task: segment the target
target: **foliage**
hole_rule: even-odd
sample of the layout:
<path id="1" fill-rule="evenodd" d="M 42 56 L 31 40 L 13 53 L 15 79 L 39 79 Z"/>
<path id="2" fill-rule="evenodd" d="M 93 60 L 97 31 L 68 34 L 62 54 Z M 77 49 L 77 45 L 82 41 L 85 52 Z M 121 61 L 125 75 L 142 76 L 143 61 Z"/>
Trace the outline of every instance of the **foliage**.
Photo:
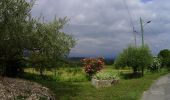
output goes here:
<path id="1" fill-rule="evenodd" d="M 102 57 L 98 58 L 89 58 L 83 59 L 81 60 L 83 64 L 85 72 L 89 75 L 88 76 L 92 77 L 92 75 L 93 75 L 102 69 L 104 65 L 104 58 Z"/>
<path id="2" fill-rule="evenodd" d="M 150 64 L 152 65 L 147 68 L 152 72 L 159 71 L 160 71 L 161 65 L 161 61 L 158 57 L 154 57 L 153 60 L 152 64 Z"/>
<path id="3" fill-rule="evenodd" d="M 107 65 L 113 65 L 114 63 L 114 59 L 108 59 L 110 58 L 104 60 L 106 66 Z"/>
<path id="4" fill-rule="evenodd" d="M 166 66 L 166 67 L 170 66 L 170 50 L 166 49 L 162 50 L 161 50 L 158 55 L 158 56 L 161 60 L 162 64 L 161 66 L 163 67 Z"/>
<path id="5" fill-rule="evenodd" d="M 102 71 L 93 76 L 93 78 L 100 80 L 104 80 L 115 79 L 119 79 L 119 73 L 115 71 Z"/>
<path id="6" fill-rule="evenodd" d="M 56 62 L 57 64 L 58 59 L 63 58 L 67 56 L 71 48 L 75 45 L 75 41 L 72 35 L 69 35 L 61 31 L 61 30 L 68 21 L 66 17 L 64 18 L 58 18 L 60 19 L 55 18 L 52 22 L 45 23 L 40 20 L 37 20 L 31 16 L 31 10 L 34 4 L 34 0 L 1 0 L 0 3 L 0 36 L 1 34 L 0 41 L 0 64 L 1 68 L 4 68 L 3 71 L 4 74 L 8 74 L 10 76 L 14 76 L 19 72 L 17 71 L 23 67 L 20 62 L 24 60 L 29 60 L 29 62 L 33 65 L 35 65 L 32 67 L 40 68 L 41 72 L 40 72 L 42 75 L 42 71 L 47 67 L 56 67 Z M 25 58 L 24 53 L 25 51 L 29 52 L 29 55 Z"/>
<path id="7" fill-rule="evenodd" d="M 134 71 L 135 74 L 138 70 L 142 70 L 143 73 L 143 69 L 146 67 L 150 66 L 152 61 L 152 55 L 148 47 L 146 46 L 137 47 L 129 46 L 128 48 L 124 49 L 124 50 L 118 57 L 115 62 L 115 66 L 118 67 L 127 67 L 125 66 L 132 67 Z"/>
<path id="8" fill-rule="evenodd" d="M 52 22 L 46 23 L 36 22 L 35 27 L 33 34 L 31 34 L 31 44 L 35 43 L 37 43 L 31 46 L 31 50 L 34 52 L 38 52 L 39 54 L 44 55 L 49 58 L 52 57 L 56 58 L 63 57 L 67 56 L 70 50 L 70 48 L 74 46 L 75 45 L 75 41 L 72 36 L 60 31 L 64 26 L 67 22 L 68 21 L 66 17 L 62 19 L 61 18 L 57 19 L 55 18 Z"/>
<path id="9" fill-rule="evenodd" d="M 4 66 L 5 66 L 4 73 L 2 74 L 10 74 L 10 76 L 13 76 L 13 74 L 11 74 L 12 71 L 16 73 L 20 65 L 19 61 L 23 59 L 22 54 L 24 52 L 22 52 L 26 47 L 27 42 L 28 38 L 27 37 L 29 34 L 30 30 L 25 30 L 28 29 L 31 24 L 31 19 L 30 15 L 31 13 L 30 11 L 32 6 L 34 2 L 27 2 L 24 0 L 0 0 L 0 40 L 0 57 L 1 67 Z"/>
<path id="10" fill-rule="evenodd" d="M 47 68 L 52 67 L 56 67 L 57 65 L 56 63 L 60 60 L 68 55 L 71 48 L 75 45 L 75 41 L 72 36 L 59 31 L 63 28 L 63 27 L 67 20 L 66 18 L 63 19 L 54 19 L 54 21 L 47 23 L 43 23 L 37 22 L 36 25 L 34 32 L 35 31 L 32 35 L 30 39 L 31 39 L 32 43 L 30 43 L 35 45 L 32 45 L 30 50 L 31 52 L 30 61 L 36 69 L 37 68 L 38 68 L 42 76 L 43 71 Z M 34 44 L 35 43 L 37 44 Z"/>
<path id="11" fill-rule="evenodd" d="M 86 73 L 83 71 L 81 67 L 76 67 L 72 68 L 68 67 L 59 67 L 61 68 L 54 69 L 51 71 L 45 70 L 43 74 L 44 76 L 42 77 L 41 78 L 39 72 L 35 70 L 32 68 L 27 68 L 24 70 L 27 74 L 28 76 L 25 77 L 28 79 L 30 78 L 28 77 L 32 78 L 34 78 L 30 76 L 33 75 L 31 76 L 35 76 L 36 74 L 36 78 L 34 77 L 37 81 L 38 80 L 40 80 L 44 78 L 44 79 L 49 79 L 49 77 L 50 77 L 54 80 L 57 81 L 72 82 L 81 82 L 88 81 L 88 78 L 86 77 Z M 48 78 L 46 76 L 49 76 Z"/>

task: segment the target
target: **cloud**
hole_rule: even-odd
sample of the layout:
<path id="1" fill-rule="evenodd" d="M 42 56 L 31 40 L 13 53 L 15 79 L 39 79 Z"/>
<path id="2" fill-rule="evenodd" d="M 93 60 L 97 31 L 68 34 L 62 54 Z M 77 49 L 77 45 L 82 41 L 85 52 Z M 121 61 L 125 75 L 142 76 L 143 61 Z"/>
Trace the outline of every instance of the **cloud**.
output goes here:
<path id="1" fill-rule="evenodd" d="M 70 20 L 69 24 L 64 29 L 65 32 L 69 34 L 73 34 L 78 41 L 78 43 L 75 48 L 72 49 L 70 56 L 104 56 L 111 57 L 118 54 L 120 52 L 130 44 L 134 44 L 134 37 L 132 31 L 132 27 L 130 24 L 130 19 L 125 6 L 124 0 L 37 0 L 36 4 L 32 11 L 32 16 L 38 16 L 43 14 L 46 20 L 49 21 L 53 19 L 55 15 L 58 17 L 62 17 L 67 16 Z M 132 18 L 136 31 L 138 31 L 137 36 L 137 42 L 139 46 L 141 44 L 140 27 L 139 18 L 142 17 L 144 24 L 151 19 L 152 22 L 144 26 L 144 36 L 145 42 L 151 47 L 154 54 L 155 54 L 161 49 L 166 48 L 170 48 L 170 45 L 168 45 L 170 34 L 170 15 L 168 14 L 170 9 L 170 5 L 168 0 L 125 0 L 131 13 Z"/>

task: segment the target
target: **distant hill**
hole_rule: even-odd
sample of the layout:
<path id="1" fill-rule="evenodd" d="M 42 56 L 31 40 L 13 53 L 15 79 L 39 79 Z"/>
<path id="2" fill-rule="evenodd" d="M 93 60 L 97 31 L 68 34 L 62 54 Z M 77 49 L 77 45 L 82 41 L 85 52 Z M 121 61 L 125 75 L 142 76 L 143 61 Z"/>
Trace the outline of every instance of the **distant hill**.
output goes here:
<path id="1" fill-rule="evenodd" d="M 87 57 L 70 57 L 69 56 L 68 61 L 76 63 L 80 63 L 80 60 L 85 58 Z M 116 59 L 106 58 L 105 59 L 105 63 L 106 65 L 110 65 L 114 64 L 114 60 Z"/>
<path id="2" fill-rule="evenodd" d="M 80 60 L 86 58 L 84 57 L 69 57 L 68 60 L 71 61 L 77 61 L 75 62 L 79 61 L 80 63 Z"/>

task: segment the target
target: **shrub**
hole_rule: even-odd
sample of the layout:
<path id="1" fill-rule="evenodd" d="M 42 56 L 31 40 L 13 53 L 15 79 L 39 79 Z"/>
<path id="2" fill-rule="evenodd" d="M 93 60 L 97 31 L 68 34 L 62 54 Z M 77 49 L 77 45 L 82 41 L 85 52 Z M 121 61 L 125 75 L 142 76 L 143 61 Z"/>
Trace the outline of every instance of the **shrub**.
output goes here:
<path id="1" fill-rule="evenodd" d="M 92 77 L 98 80 L 107 80 L 114 79 L 118 80 L 119 78 L 118 74 L 119 76 L 118 72 L 106 71 L 108 72 L 100 72 L 93 76 L 95 77 Z"/>
<path id="2" fill-rule="evenodd" d="M 154 57 L 153 60 L 152 64 L 150 64 L 152 65 L 147 68 L 152 72 L 159 71 L 161 67 L 161 62 L 160 58 L 156 57 Z"/>
<path id="3" fill-rule="evenodd" d="M 104 65 L 104 58 L 100 57 L 101 58 L 89 58 L 83 59 L 81 60 L 83 64 L 85 72 L 86 72 L 89 77 L 93 77 L 91 76 L 95 74 L 102 69 Z"/>

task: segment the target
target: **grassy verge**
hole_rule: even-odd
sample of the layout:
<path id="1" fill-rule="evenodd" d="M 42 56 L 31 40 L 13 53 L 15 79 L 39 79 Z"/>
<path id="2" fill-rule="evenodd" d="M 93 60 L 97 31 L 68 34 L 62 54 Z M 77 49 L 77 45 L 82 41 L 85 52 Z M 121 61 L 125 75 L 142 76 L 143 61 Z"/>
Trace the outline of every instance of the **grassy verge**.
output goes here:
<path id="1" fill-rule="evenodd" d="M 88 81 L 88 80 L 84 71 L 81 67 L 69 68 L 71 67 L 61 67 L 63 68 L 59 68 L 55 70 L 49 71 L 45 71 L 44 74 L 46 76 L 52 76 L 50 77 L 57 81 L 60 81 L 67 82 L 65 81 L 70 82 L 81 82 Z M 37 76 L 40 75 L 38 71 L 32 69 L 32 68 L 28 68 L 24 70 L 26 73 L 29 73 L 37 75 Z M 29 78 L 29 77 L 30 76 L 26 77 Z"/>
<path id="2" fill-rule="evenodd" d="M 50 80 L 35 80 L 39 83 L 40 83 L 49 88 L 55 93 L 56 97 L 57 100 L 136 100 L 140 99 L 140 98 L 145 90 L 147 90 L 153 82 L 155 80 L 159 78 L 159 77 L 168 73 L 167 71 L 162 71 L 158 73 L 145 73 L 145 76 L 141 78 L 131 79 L 120 79 L 120 82 L 112 87 L 106 88 L 97 89 L 93 87 L 89 81 L 79 82 L 69 82 Z M 104 70 L 108 70 L 110 69 L 106 69 Z"/>

